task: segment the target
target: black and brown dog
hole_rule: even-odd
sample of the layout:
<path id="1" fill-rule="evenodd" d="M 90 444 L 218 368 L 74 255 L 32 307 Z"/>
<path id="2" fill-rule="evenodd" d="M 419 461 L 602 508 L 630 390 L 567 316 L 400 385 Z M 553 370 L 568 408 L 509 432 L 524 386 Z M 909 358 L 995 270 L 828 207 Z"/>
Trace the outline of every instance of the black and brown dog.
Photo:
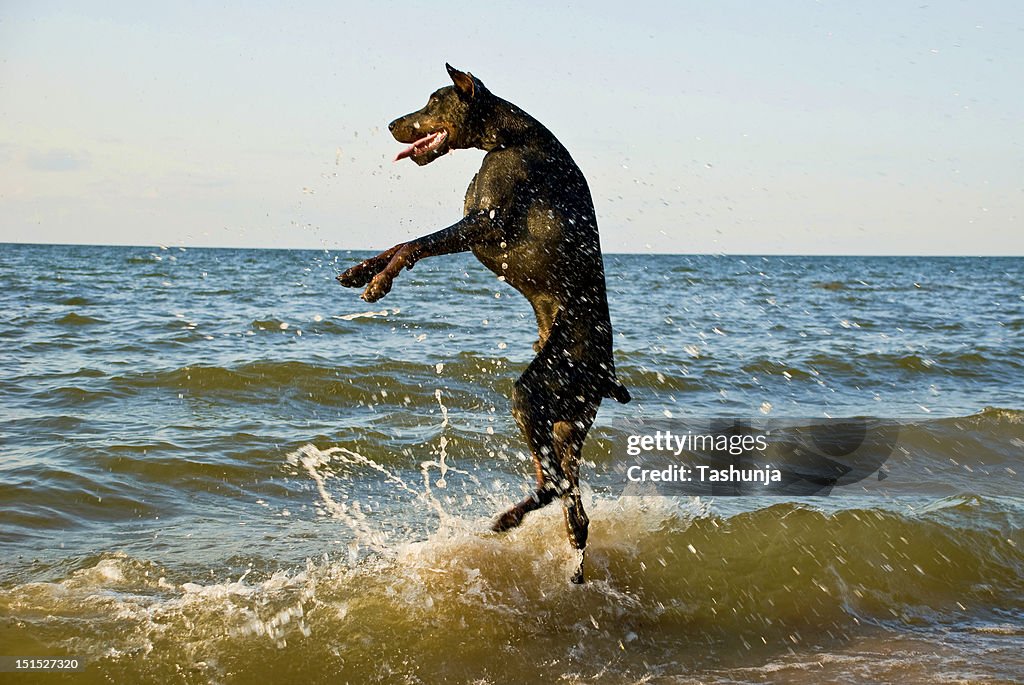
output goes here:
<path id="1" fill-rule="evenodd" d="M 361 298 L 372 303 L 390 292 L 394 278 L 423 258 L 471 250 L 480 262 L 529 299 L 538 323 L 537 355 L 513 387 L 513 415 L 527 442 L 536 465 L 537 491 L 498 517 L 492 529 L 503 532 L 520 524 L 525 514 L 562 497 L 570 543 L 583 554 L 590 524 L 580 498 L 578 475 L 583 442 L 605 396 L 627 403 L 631 395 L 616 377 L 602 255 L 593 201 L 585 177 L 562 144 L 542 124 L 512 104 L 490 93 L 478 78 L 445 65 L 454 84 L 435 91 L 424 108 L 393 121 L 388 127 L 398 141 L 409 145 L 395 159 L 409 158 L 419 165 L 426 165 L 453 149 L 479 148 L 487 152 L 466 193 L 463 219 L 448 228 L 396 246 L 345 271 L 337 278 L 344 287 L 366 287 Z M 583 582 L 582 558 L 572 582 Z"/>

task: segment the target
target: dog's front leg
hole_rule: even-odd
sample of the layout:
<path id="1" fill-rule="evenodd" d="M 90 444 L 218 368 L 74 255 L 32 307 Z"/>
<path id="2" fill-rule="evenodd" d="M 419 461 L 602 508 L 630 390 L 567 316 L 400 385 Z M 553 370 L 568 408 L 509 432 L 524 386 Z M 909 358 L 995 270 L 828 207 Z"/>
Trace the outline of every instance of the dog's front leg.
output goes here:
<path id="1" fill-rule="evenodd" d="M 402 243 L 393 247 L 348 269 L 336 278 L 344 287 L 362 287 L 366 285 L 387 266 L 397 251 L 406 244 Z"/>
<path id="2" fill-rule="evenodd" d="M 368 302 L 374 302 L 385 296 L 391 289 L 393 281 L 403 269 L 411 269 L 419 260 L 429 257 L 467 251 L 480 242 L 500 239 L 500 225 L 485 212 L 468 215 L 452 226 L 406 243 L 399 244 L 375 257 L 365 261 L 341 274 L 338 278 L 342 285 L 353 287 L 368 284 L 361 297 Z"/>

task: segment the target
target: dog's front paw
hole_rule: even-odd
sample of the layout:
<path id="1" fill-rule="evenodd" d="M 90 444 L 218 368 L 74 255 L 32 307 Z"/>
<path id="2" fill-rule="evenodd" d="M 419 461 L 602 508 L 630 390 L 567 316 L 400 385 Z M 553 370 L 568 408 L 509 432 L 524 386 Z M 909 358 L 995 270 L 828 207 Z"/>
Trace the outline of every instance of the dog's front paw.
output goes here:
<path id="1" fill-rule="evenodd" d="M 336 277 L 339 283 L 346 287 L 361 287 L 367 285 L 379 271 L 380 267 L 376 268 L 375 260 L 367 260 L 350 268 Z"/>
<path id="2" fill-rule="evenodd" d="M 336 277 L 336 279 L 342 286 L 351 288 L 354 287 L 359 287 L 366 284 L 365 282 L 360 282 L 359 276 L 355 273 L 353 273 L 353 269 L 349 269 Z"/>
<path id="3" fill-rule="evenodd" d="M 363 300 L 370 303 L 375 302 L 382 298 L 390 292 L 393 279 L 389 276 L 385 274 L 379 274 L 371 280 L 361 296 Z"/>

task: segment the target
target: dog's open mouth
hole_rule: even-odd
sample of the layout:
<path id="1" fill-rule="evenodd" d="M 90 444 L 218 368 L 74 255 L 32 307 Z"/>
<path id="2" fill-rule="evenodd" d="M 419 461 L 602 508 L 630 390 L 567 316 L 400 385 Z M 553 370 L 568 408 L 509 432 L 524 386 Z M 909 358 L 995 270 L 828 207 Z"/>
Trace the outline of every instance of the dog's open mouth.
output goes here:
<path id="1" fill-rule="evenodd" d="M 398 161 L 408 157 L 417 157 L 436 150 L 444 143 L 448 136 L 448 131 L 442 130 L 431 133 L 417 140 L 405 149 L 398 153 L 394 161 Z"/>

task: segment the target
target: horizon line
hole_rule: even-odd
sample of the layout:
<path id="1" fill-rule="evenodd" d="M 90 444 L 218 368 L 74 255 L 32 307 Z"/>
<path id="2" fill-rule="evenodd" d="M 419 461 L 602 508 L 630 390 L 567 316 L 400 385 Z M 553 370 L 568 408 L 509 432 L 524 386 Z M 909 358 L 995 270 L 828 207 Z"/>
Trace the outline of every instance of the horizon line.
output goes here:
<path id="1" fill-rule="evenodd" d="M 1024 254 L 964 254 L 942 253 L 927 254 L 915 253 L 878 253 L 772 252 L 756 253 L 720 251 L 712 252 L 619 251 L 602 253 L 607 256 L 622 255 L 739 257 L 862 257 L 895 258 L 905 257 L 918 258 L 1005 258 L 1009 259 L 1022 258 Z M 0 240 L 0 246 L 30 246 L 105 247 L 168 250 L 254 250 L 308 252 L 380 252 L 380 248 L 312 247 L 273 247 L 222 245 L 205 245 L 105 243 L 45 242 Z"/>

